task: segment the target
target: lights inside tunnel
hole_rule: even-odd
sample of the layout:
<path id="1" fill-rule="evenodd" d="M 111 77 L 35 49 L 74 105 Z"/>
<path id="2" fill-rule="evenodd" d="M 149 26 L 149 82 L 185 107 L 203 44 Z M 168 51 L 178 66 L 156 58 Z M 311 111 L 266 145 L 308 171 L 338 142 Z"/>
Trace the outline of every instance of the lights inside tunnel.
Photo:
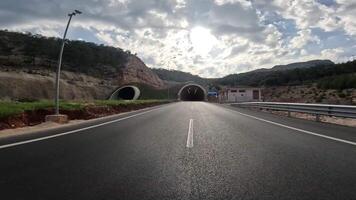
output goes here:
<path id="1" fill-rule="evenodd" d="M 198 85 L 192 84 L 191 85 L 187 85 L 182 88 L 181 89 L 178 95 L 181 101 L 205 101 L 206 97 L 206 92 L 204 88 Z"/>

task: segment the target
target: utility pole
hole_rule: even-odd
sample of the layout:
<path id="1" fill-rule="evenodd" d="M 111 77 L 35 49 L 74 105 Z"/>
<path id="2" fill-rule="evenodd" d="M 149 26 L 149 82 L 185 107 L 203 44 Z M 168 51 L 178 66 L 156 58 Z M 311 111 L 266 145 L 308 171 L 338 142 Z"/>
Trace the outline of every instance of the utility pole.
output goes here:
<path id="1" fill-rule="evenodd" d="M 170 98 L 170 89 L 168 84 L 167 91 L 167 97 L 169 101 Z M 171 60 L 169 60 L 168 67 L 169 72 L 170 70 L 170 68 Z M 175 56 L 170 59 L 175 59 L 177 57 Z"/>
<path id="2" fill-rule="evenodd" d="M 78 10 L 76 10 L 73 12 L 68 14 L 69 18 L 65 31 L 63 36 L 62 43 L 59 56 L 58 65 L 57 69 L 55 86 L 56 90 L 55 97 L 55 114 L 58 115 L 59 115 L 59 90 L 60 74 L 62 62 L 62 57 L 64 49 L 65 44 L 65 40 L 67 33 L 72 17 L 76 15 L 77 14 L 82 14 L 82 12 Z"/>

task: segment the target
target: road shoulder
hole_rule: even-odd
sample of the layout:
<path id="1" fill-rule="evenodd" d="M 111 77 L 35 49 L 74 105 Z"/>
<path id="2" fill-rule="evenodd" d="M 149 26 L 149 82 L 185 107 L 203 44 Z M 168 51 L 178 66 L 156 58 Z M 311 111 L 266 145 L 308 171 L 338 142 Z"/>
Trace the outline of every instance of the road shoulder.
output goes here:
<path id="1" fill-rule="evenodd" d="M 128 118 L 131 116 L 139 115 L 140 113 L 144 113 L 158 109 L 175 103 L 168 103 L 170 104 L 165 104 L 146 108 L 128 112 L 98 118 L 87 120 L 76 120 L 68 124 L 61 125 L 53 123 L 49 123 L 40 125 L 36 127 L 27 127 L 16 130 L 10 131 L 8 130 L 0 131 L 4 134 L 0 134 L 0 146 L 23 141 L 32 140 L 43 137 L 49 137 L 49 136 L 82 129 L 85 129 L 86 127 L 97 126 L 101 124 L 109 123 L 112 121 L 116 121 L 124 118 Z"/>
<path id="2" fill-rule="evenodd" d="M 240 113 L 244 114 L 270 121 L 276 123 L 295 128 L 331 137 L 340 138 L 338 139 L 347 140 L 352 142 L 356 142 L 356 128 L 352 127 L 345 126 L 327 123 L 312 121 L 298 118 L 286 117 L 273 114 L 264 112 L 261 112 L 244 108 L 239 108 L 228 105 L 224 105 L 214 104 L 217 106 L 227 109 L 236 113 Z"/>

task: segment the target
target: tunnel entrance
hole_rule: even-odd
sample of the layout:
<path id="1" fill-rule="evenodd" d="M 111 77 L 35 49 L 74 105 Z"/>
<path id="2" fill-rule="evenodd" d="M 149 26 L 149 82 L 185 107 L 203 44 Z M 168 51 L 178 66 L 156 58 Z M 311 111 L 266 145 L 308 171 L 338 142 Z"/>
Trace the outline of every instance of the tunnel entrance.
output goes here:
<path id="1" fill-rule="evenodd" d="M 179 100 L 184 101 L 205 101 L 206 99 L 206 93 L 205 89 L 201 86 L 196 84 L 189 84 L 184 86 L 180 89 L 180 90 L 178 94 L 179 98 Z"/>
<path id="2" fill-rule="evenodd" d="M 135 96 L 135 92 L 133 88 L 129 87 L 125 87 L 118 91 L 118 99 L 128 100 L 132 100 L 134 97 Z"/>
<path id="3" fill-rule="evenodd" d="M 140 90 L 135 86 L 129 85 L 127 86 L 123 86 L 116 90 L 111 94 L 109 99 L 112 100 L 136 100 L 138 99 L 140 95 Z"/>

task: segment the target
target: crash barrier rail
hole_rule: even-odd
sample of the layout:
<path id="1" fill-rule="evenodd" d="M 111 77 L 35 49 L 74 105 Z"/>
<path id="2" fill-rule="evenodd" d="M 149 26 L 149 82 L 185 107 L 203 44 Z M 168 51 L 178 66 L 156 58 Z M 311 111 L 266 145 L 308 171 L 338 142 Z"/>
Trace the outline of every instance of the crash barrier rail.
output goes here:
<path id="1" fill-rule="evenodd" d="M 333 117 L 354 118 L 356 119 L 356 106 L 342 105 L 319 104 L 297 103 L 290 103 L 270 102 L 246 102 L 242 103 L 236 103 L 230 104 L 233 106 L 247 108 L 254 108 L 270 110 L 277 111 L 284 111 L 288 112 L 289 117 L 291 112 L 305 113 L 315 115 L 316 117 L 316 121 L 320 121 L 320 117 L 321 115 Z"/>

